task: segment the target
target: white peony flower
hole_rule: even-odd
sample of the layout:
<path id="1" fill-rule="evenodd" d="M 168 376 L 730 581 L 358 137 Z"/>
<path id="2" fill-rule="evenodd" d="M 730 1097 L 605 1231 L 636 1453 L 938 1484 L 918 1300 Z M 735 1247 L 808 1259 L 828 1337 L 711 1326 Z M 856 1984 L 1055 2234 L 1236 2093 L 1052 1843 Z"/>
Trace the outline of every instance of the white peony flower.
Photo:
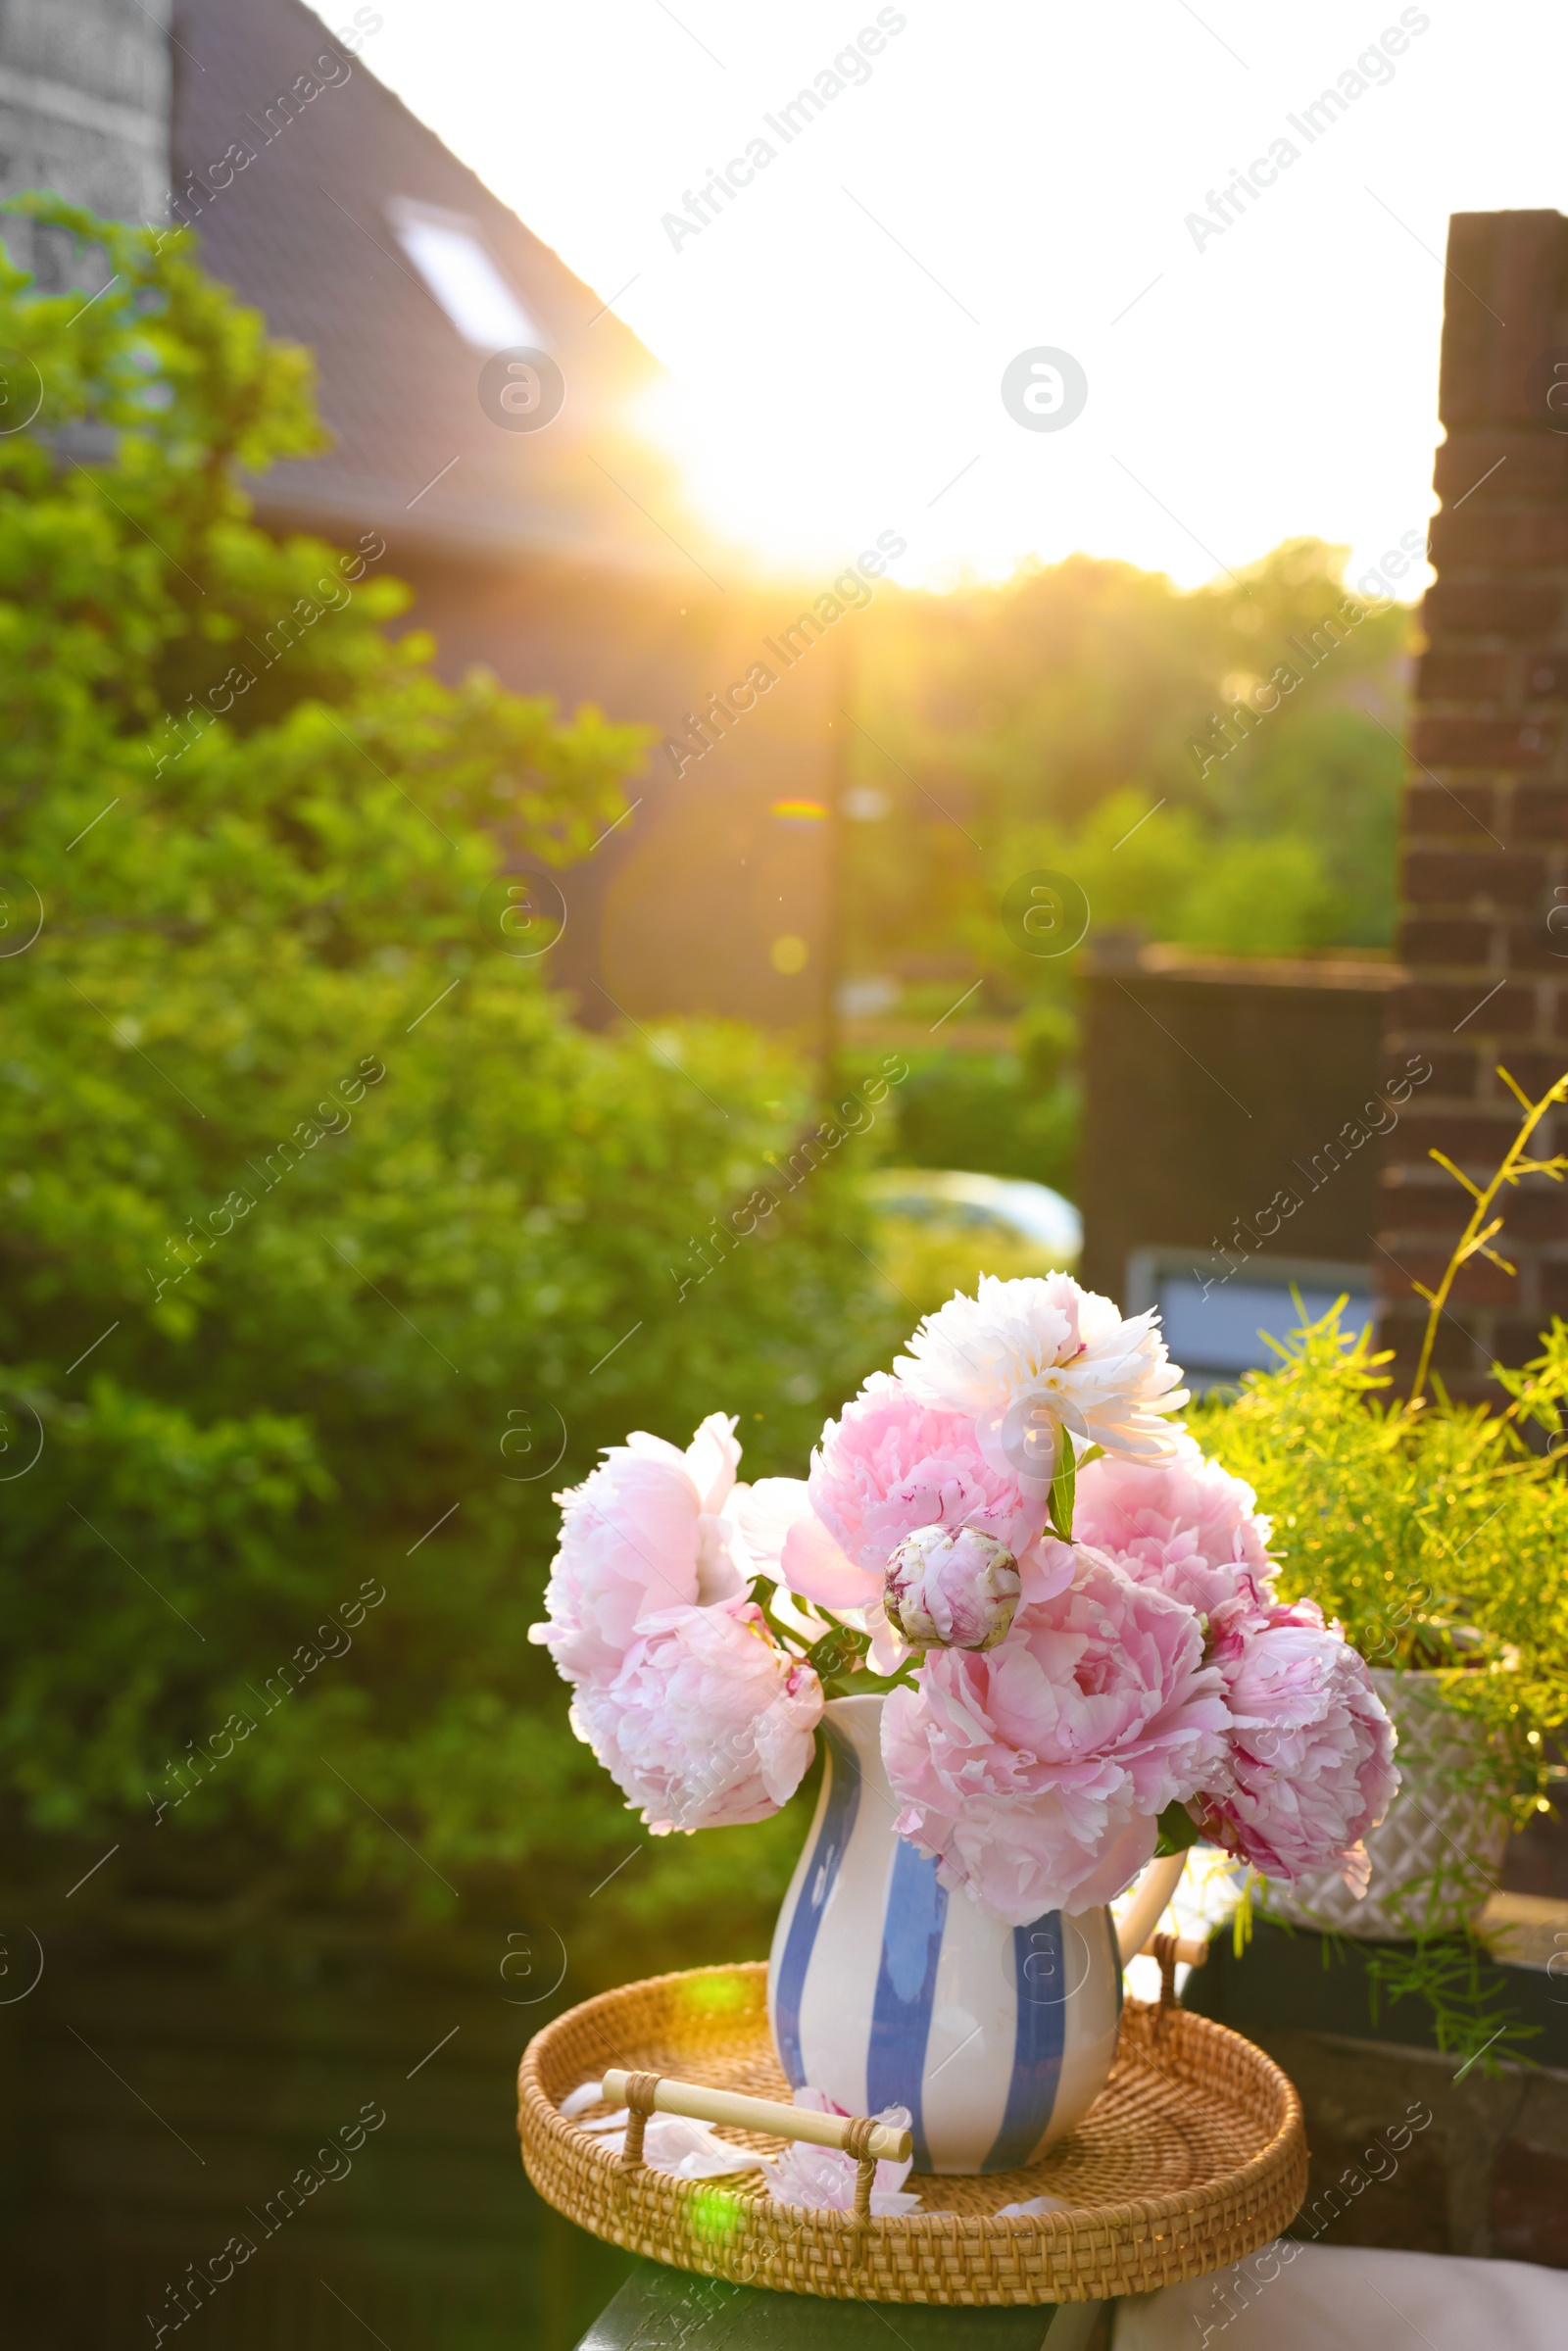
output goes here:
<path id="1" fill-rule="evenodd" d="M 1006 1281 L 982 1275 L 974 1298 L 960 1294 L 923 1321 L 894 1367 L 900 1381 L 920 1402 L 972 1415 L 986 1458 L 1019 1476 L 1049 1481 L 1056 1461 L 1062 1430 L 1084 1446 L 1099 1445 L 1109 1454 L 1153 1461 L 1171 1453 L 1175 1434 L 1165 1417 L 1189 1401 L 1178 1367 L 1171 1364 L 1152 1310 L 1125 1319 L 1111 1300 L 1083 1289 L 1065 1272 Z"/>

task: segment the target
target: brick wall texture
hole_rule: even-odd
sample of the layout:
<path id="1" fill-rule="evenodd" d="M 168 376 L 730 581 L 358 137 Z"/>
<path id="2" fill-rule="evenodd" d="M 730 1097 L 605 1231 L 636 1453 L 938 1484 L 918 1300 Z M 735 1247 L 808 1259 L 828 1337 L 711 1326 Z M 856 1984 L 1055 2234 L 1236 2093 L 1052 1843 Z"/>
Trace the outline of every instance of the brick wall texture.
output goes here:
<path id="1" fill-rule="evenodd" d="M 1499 1162 L 1518 1121 L 1517 1103 L 1495 1072 L 1500 1061 L 1535 1099 L 1568 1067 L 1568 220 L 1554 211 L 1455 215 L 1450 226 L 1439 401 L 1446 437 L 1436 456 L 1435 485 L 1442 502 L 1428 545 L 1437 577 L 1426 598 L 1403 814 L 1400 953 L 1409 977 L 1390 998 L 1385 1043 L 1391 1065 L 1425 1052 L 1436 1071 L 1385 1147 L 1376 1261 L 1382 1292 L 1382 1333 L 1405 1372 L 1412 1368 L 1426 1312 L 1410 1282 L 1434 1286 L 1468 1214 L 1469 1199 L 1427 1155 L 1435 1146 L 1480 1181 Z M 1490 1360 L 1524 1361 L 1545 1320 L 1568 1309 L 1568 1187 L 1531 1178 L 1508 1198 L 1499 1248 L 1515 1275 L 1476 1258 L 1461 1276 L 1433 1361 L 1454 1392 L 1483 1395 Z M 1537 1132 L 1540 1156 L 1568 1148 L 1568 1111 L 1556 1112 Z"/>
<path id="2" fill-rule="evenodd" d="M 169 220 L 171 68 L 168 0 L 10 0 L 0 13 L 0 194 L 45 187 L 113 218 L 163 224 Z M 6 243 L 14 249 L 29 241 L 21 223 L 7 222 Z"/>

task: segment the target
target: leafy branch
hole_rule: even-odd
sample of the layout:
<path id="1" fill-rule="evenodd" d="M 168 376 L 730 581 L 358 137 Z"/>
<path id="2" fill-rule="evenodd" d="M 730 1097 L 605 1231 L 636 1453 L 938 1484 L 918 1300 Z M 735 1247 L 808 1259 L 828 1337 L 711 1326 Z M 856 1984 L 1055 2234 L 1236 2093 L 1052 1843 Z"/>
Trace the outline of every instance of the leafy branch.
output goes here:
<path id="1" fill-rule="evenodd" d="M 1525 1117 L 1506 1154 L 1483 1190 L 1443 1152 L 1433 1148 L 1429 1154 L 1470 1194 L 1475 1204 L 1436 1292 L 1413 1282 L 1416 1293 L 1428 1301 L 1429 1310 L 1411 1399 L 1418 1403 L 1424 1395 L 1438 1329 L 1455 1279 L 1465 1263 L 1478 1253 L 1512 1276 L 1517 1269 L 1490 1246 L 1504 1224 L 1503 1215 L 1491 1213 L 1504 1185 L 1515 1185 L 1527 1174 L 1544 1174 L 1560 1183 L 1568 1170 L 1568 1155 L 1538 1159 L 1525 1155 L 1536 1127 L 1550 1108 L 1568 1099 L 1568 1071 L 1534 1103 L 1507 1071 L 1498 1065 L 1497 1072 L 1524 1109 Z"/>

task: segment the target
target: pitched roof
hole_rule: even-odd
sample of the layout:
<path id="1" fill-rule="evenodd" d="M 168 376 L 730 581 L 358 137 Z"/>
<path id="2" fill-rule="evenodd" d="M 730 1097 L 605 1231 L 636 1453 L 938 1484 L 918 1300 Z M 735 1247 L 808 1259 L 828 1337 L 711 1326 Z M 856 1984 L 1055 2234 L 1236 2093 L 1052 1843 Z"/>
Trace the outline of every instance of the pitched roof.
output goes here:
<path id="1" fill-rule="evenodd" d="M 200 232 L 202 265 L 266 314 L 273 334 L 310 345 L 318 357 L 319 409 L 336 444 L 324 458 L 279 465 L 255 487 L 264 516 L 340 529 L 352 520 L 472 555 L 560 552 L 620 568 L 664 572 L 681 562 L 643 508 L 688 528 L 672 472 L 635 433 L 630 405 L 660 378 L 660 366 L 633 333 L 442 144 L 300 0 L 176 0 L 172 208 Z M 504 429 L 481 405 L 478 384 L 490 332 L 508 349 L 535 341 L 561 367 L 566 393 L 560 415 L 543 430 Z"/>

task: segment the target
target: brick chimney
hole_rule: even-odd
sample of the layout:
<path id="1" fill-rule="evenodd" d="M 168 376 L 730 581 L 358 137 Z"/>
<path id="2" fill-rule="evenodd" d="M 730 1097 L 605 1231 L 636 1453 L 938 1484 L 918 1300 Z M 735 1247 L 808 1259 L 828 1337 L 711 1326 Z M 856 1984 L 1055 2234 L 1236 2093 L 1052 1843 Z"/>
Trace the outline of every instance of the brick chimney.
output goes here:
<path id="1" fill-rule="evenodd" d="M 1409 978 L 1391 998 L 1384 1044 L 1391 1071 L 1423 1054 L 1433 1063 L 1386 1147 L 1375 1262 L 1382 1290 L 1381 1333 L 1409 1376 L 1427 1312 L 1410 1280 L 1434 1285 L 1464 1223 L 1470 1200 L 1427 1153 L 1435 1145 L 1478 1180 L 1493 1172 L 1518 1121 L 1517 1105 L 1494 1070 L 1500 1060 L 1535 1098 L 1568 1066 L 1568 757 L 1563 719 L 1568 698 L 1568 220 L 1554 211 L 1455 215 L 1450 223 L 1439 407 L 1446 438 L 1436 454 L 1435 484 L 1443 506 L 1431 524 L 1430 555 L 1438 575 L 1421 611 L 1427 648 L 1420 662 L 1402 820 L 1401 951 Z M 1518 1267 L 1514 1277 L 1478 1258 L 1462 1274 L 1434 1354 L 1435 1367 L 1455 1394 L 1486 1394 L 1488 1361 L 1521 1362 L 1553 1311 L 1568 1313 L 1568 1188 L 1538 1179 L 1511 1196 L 1497 1249 Z M 1568 1113 L 1556 1113 L 1537 1133 L 1541 1155 L 1568 1147 Z"/>

